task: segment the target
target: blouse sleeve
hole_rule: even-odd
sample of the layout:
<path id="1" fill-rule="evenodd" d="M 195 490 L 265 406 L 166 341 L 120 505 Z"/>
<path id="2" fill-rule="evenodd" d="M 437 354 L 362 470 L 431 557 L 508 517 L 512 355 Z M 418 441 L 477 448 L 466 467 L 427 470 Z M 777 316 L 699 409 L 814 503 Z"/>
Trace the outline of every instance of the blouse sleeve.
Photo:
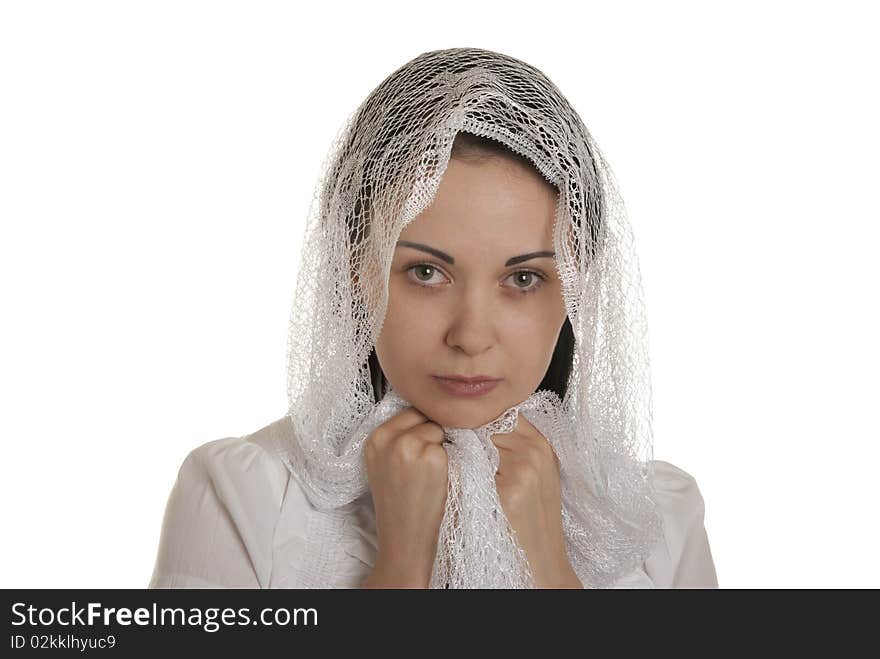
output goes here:
<path id="1" fill-rule="evenodd" d="M 718 588 L 717 579 L 712 555 L 704 523 L 705 508 L 703 499 L 695 479 L 685 471 L 667 462 L 652 460 L 656 500 L 663 523 L 663 534 L 651 554 L 639 567 L 616 583 L 614 588 Z"/>
<path id="2" fill-rule="evenodd" d="M 718 584 L 713 558 L 704 522 L 705 510 L 704 501 L 695 478 L 683 470 L 667 462 L 654 460 L 654 480 L 657 502 L 664 522 L 664 534 L 654 551 L 645 561 L 644 568 L 656 588 L 717 588 Z"/>
<path id="3" fill-rule="evenodd" d="M 286 468 L 263 447 L 244 438 L 225 438 L 206 443 L 191 451 L 184 460 L 168 499 L 163 519 L 156 561 L 149 588 L 266 588 L 271 576 L 273 535 L 288 481 Z"/>

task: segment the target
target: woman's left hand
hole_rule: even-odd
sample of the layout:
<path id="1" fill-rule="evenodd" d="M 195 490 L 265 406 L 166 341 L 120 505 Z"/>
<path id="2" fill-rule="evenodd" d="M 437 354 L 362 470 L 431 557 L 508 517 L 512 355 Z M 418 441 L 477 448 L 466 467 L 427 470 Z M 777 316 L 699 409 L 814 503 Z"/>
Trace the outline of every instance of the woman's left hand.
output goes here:
<path id="1" fill-rule="evenodd" d="M 491 439 L 498 450 L 500 459 L 498 471 L 495 478 L 497 490 L 505 513 L 516 535 L 517 541 L 527 555 L 537 588 L 583 588 L 567 557 L 561 514 L 560 480 L 558 459 L 550 443 L 523 415 L 519 413 L 516 428 L 510 433 L 493 435 Z"/>

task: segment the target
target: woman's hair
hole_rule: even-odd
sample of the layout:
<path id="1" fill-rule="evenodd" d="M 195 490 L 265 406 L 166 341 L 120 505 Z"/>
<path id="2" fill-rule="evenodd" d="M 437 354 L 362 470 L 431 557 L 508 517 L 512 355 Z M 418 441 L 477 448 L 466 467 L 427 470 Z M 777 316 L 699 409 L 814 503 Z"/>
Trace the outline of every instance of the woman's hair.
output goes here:
<path id="1" fill-rule="evenodd" d="M 450 157 L 464 160 L 481 162 L 493 158 L 505 158 L 519 163 L 534 170 L 550 186 L 558 193 L 558 189 L 541 175 L 529 159 L 513 151 L 499 141 L 465 132 L 459 132 L 454 139 Z M 572 367 L 574 348 L 574 337 L 570 319 L 566 315 L 548 368 L 538 388 L 552 391 L 558 395 L 560 400 L 564 400 Z M 387 381 L 380 365 L 374 347 L 367 358 L 374 392 L 375 402 L 379 402 L 384 396 L 387 388 Z"/>

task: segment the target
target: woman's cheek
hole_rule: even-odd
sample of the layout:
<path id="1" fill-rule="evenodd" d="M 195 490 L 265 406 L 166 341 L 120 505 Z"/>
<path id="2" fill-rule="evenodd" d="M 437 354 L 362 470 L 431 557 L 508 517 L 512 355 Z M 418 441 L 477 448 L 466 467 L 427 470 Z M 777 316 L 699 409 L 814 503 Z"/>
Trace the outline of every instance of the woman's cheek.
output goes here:
<path id="1" fill-rule="evenodd" d="M 553 318 L 552 312 L 549 308 L 546 312 L 520 319 L 514 326 L 515 332 L 508 332 L 506 340 L 509 344 L 516 347 L 514 353 L 517 354 L 522 376 L 532 379 L 537 377 L 539 383 L 549 365 L 558 337 L 561 324 L 557 327 Z"/>
<path id="2" fill-rule="evenodd" d="M 424 340 L 433 336 L 438 330 L 442 313 L 437 304 L 432 304 L 417 296 L 413 296 L 408 299 L 402 299 L 400 304 L 395 306 L 394 312 L 395 316 L 394 322 L 398 332 L 405 333 Z"/>

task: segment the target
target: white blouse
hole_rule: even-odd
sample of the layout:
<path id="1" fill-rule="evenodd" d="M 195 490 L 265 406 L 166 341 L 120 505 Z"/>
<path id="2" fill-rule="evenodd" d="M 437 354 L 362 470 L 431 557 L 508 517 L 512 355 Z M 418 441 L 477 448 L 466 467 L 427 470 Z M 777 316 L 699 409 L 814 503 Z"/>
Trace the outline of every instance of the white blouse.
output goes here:
<path id="1" fill-rule="evenodd" d="M 251 435 L 212 440 L 190 451 L 182 465 L 167 502 L 150 588 L 291 588 L 290 576 L 304 548 L 304 535 L 309 515 L 316 513 L 299 485 L 274 450 L 273 436 L 291 431 L 289 417 L 285 416 Z M 641 566 L 614 586 L 620 588 L 717 588 L 717 577 L 704 523 L 704 503 L 694 477 L 669 463 L 653 460 L 656 495 L 664 523 L 664 537 Z M 345 553 L 351 560 L 340 569 L 333 587 L 359 588 L 374 566 L 378 545 L 370 493 L 345 506 Z"/>

